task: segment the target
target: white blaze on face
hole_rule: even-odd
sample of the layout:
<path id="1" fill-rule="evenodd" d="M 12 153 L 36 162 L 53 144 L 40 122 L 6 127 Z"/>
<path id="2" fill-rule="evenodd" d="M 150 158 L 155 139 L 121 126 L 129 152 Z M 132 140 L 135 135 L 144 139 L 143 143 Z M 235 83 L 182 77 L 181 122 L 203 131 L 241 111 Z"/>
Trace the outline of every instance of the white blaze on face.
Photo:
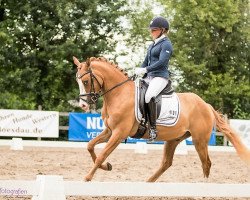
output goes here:
<path id="1" fill-rule="evenodd" d="M 81 99 L 83 99 L 87 100 L 87 98 L 88 97 L 84 96 L 80 98 L 79 103 L 79 108 L 80 106 L 83 110 L 87 111 L 89 110 L 89 106 L 86 102 Z M 82 79 L 77 79 L 78 84 L 79 86 L 80 94 L 86 94 L 86 92 L 83 84 L 81 80 Z"/>

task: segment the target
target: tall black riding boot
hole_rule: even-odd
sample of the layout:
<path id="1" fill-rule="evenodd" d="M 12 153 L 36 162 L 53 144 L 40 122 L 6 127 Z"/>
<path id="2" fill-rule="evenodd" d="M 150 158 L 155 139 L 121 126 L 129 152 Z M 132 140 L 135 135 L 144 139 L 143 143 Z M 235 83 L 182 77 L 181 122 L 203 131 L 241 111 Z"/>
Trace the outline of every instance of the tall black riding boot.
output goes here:
<path id="1" fill-rule="evenodd" d="M 154 140 L 157 136 L 156 124 L 157 114 L 157 106 L 156 99 L 157 98 L 153 97 L 148 104 L 148 113 L 149 111 L 148 115 L 150 126 L 149 134 L 149 138 L 151 141 Z"/>

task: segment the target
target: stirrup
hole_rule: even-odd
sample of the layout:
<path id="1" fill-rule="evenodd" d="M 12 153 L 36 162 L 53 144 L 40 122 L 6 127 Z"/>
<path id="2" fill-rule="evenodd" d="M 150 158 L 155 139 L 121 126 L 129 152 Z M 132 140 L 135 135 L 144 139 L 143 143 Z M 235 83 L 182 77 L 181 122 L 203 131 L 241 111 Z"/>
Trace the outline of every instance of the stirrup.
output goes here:
<path id="1" fill-rule="evenodd" d="M 157 138 L 157 132 L 155 127 L 153 128 L 152 126 L 149 131 L 149 141 L 152 142 Z"/>

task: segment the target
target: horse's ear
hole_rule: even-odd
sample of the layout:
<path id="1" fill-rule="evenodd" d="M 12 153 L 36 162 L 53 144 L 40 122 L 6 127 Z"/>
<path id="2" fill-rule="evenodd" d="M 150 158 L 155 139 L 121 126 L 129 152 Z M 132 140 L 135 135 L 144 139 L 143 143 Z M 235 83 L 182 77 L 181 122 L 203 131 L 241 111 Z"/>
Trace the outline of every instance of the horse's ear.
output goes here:
<path id="1" fill-rule="evenodd" d="M 75 65 L 79 66 L 80 64 L 79 60 L 75 57 L 73 55 L 73 60 Z"/>

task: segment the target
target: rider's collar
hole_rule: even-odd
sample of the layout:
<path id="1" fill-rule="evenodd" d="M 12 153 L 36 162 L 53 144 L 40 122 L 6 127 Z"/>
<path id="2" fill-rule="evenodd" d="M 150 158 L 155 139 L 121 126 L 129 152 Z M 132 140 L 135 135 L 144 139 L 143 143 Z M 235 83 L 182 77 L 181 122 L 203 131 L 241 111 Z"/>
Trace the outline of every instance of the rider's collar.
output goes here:
<path id="1" fill-rule="evenodd" d="M 164 34 L 158 38 L 154 40 L 154 45 L 155 45 L 162 39 L 166 37 Z"/>

